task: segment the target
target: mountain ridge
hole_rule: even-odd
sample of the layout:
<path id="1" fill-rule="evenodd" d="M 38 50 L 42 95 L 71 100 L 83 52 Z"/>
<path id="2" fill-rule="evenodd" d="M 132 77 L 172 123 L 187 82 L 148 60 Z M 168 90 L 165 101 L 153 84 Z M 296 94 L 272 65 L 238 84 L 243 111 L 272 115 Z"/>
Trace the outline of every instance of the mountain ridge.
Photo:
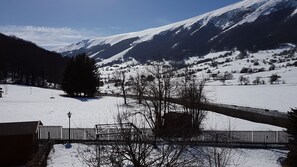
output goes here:
<path id="1" fill-rule="evenodd" d="M 141 31 L 122 34 L 85 40 L 75 43 L 63 48 L 55 50 L 65 56 L 73 56 L 84 51 L 90 56 L 96 59 L 99 65 L 109 63 L 118 60 L 124 60 L 129 58 L 133 58 L 140 62 L 144 62 L 151 59 L 172 59 L 176 60 L 183 59 L 193 56 L 201 56 L 208 53 L 212 50 L 220 50 L 236 48 L 249 50 L 256 49 L 272 48 L 281 43 L 297 43 L 297 33 L 292 30 L 292 27 L 297 26 L 296 8 L 297 4 L 296 0 L 292 1 L 286 0 L 245 0 L 204 14 L 185 20 L 160 27 L 148 29 Z M 265 36 L 261 35 L 261 38 L 252 37 L 254 43 L 258 43 L 259 47 L 251 46 L 251 42 L 247 42 L 246 39 L 240 38 L 241 34 L 258 35 L 266 31 L 269 33 Z M 269 40 L 277 40 L 277 42 L 269 42 L 264 45 L 261 41 L 265 41 L 268 35 L 270 35 Z M 279 37 L 285 32 L 292 32 L 291 37 Z M 265 30 L 260 27 L 266 25 L 271 25 Z M 272 23 L 277 21 L 277 25 Z M 235 39 L 236 43 L 232 42 Z M 281 38 L 280 40 L 275 38 Z"/>

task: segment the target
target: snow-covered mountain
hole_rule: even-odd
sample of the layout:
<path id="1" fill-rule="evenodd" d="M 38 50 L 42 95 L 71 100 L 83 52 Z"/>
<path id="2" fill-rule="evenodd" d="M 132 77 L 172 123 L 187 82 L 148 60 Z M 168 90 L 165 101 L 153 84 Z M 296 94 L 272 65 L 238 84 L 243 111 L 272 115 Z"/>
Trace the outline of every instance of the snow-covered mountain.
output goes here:
<path id="1" fill-rule="evenodd" d="M 193 18 L 164 26 L 137 32 L 128 33 L 117 35 L 84 40 L 56 50 L 58 52 L 66 56 L 73 56 L 84 51 L 91 57 L 95 58 L 98 64 L 107 64 L 132 58 L 140 62 L 145 62 L 148 60 L 165 59 L 176 60 L 183 60 L 186 58 L 194 56 L 202 56 L 212 51 L 230 50 L 234 48 L 241 50 L 245 50 L 256 51 L 264 49 L 275 48 L 284 43 L 297 43 L 297 0 L 244 0 L 237 3 L 204 14 Z"/>

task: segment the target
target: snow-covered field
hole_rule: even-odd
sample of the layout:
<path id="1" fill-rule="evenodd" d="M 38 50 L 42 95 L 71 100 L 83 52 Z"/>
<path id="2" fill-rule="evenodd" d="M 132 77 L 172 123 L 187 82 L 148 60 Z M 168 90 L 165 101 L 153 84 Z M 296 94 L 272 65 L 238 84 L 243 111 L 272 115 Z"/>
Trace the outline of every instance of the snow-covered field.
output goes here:
<path id="1" fill-rule="evenodd" d="M 25 86 L 13 85 L 0 85 L 5 92 L 0 100 L 0 122 L 11 122 L 26 121 L 41 120 L 44 125 L 60 125 L 66 127 L 68 126 L 68 121 L 67 112 L 72 112 L 71 123 L 73 127 L 94 127 L 95 124 L 102 123 L 113 123 L 117 115 L 119 110 L 122 110 L 123 99 L 114 97 L 88 98 L 72 98 L 60 96 L 64 94 L 62 91 Z M 290 91 L 289 88 L 284 87 L 279 89 L 289 89 L 286 91 L 279 91 L 279 95 L 274 98 L 270 97 L 271 94 L 262 95 L 264 99 L 272 99 L 271 101 L 267 100 L 262 100 L 263 104 L 259 102 L 261 100 L 251 100 L 259 98 L 258 94 L 260 90 L 255 93 L 248 93 L 253 92 L 251 87 L 240 87 L 244 89 L 240 89 L 235 86 L 232 88 L 228 86 L 224 86 L 220 87 L 217 87 L 217 90 L 213 92 L 216 96 L 215 102 L 238 104 L 239 103 L 246 106 L 258 106 L 257 103 L 262 104 L 262 107 L 270 108 L 269 105 L 274 105 L 280 109 L 286 111 L 288 106 L 293 104 L 284 105 L 281 101 L 285 101 L 284 99 Z M 219 114 L 208 112 L 207 118 L 204 123 L 206 129 L 226 130 L 230 128 L 233 130 L 282 130 L 282 128 L 243 120 L 229 117 Z M 290 99 L 287 100 L 293 102 L 297 97 L 297 94 L 291 93 Z M 240 97 L 243 99 L 251 99 L 249 100 L 243 100 L 241 103 Z M 267 91 L 271 92 L 269 88 L 268 86 Z M 231 93 L 234 88 L 234 95 Z M 129 103 L 133 103 L 132 99 Z M 129 111 L 130 108 L 126 109 Z"/>
<path id="2" fill-rule="evenodd" d="M 297 97 L 297 85 L 293 84 L 276 85 L 272 85 L 266 84 L 268 85 L 260 85 L 254 86 L 256 85 L 242 86 L 235 85 L 229 86 L 209 86 L 207 87 L 209 98 L 215 102 L 219 103 L 239 105 L 240 106 L 244 106 L 262 108 L 277 110 L 283 112 L 288 112 L 292 108 L 297 107 L 296 99 Z"/>
<path id="3" fill-rule="evenodd" d="M 230 157 L 230 162 L 229 160 L 230 165 L 227 167 L 279 167 L 281 166 L 278 161 L 279 157 L 283 157 L 286 156 L 287 151 L 281 150 L 275 150 L 253 149 L 234 149 L 232 150 L 232 154 Z M 78 150 L 84 147 L 85 147 L 85 145 L 79 144 L 72 144 L 72 148 L 70 149 L 66 149 L 64 145 L 60 144 L 58 145 L 54 145 L 54 148 L 50 153 L 48 161 L 48 167 L 64 167 L 68 166 L 79 167 L 87 167 L 87 166 L 82 160 L 79 155 Z"/>
<path id="4" fill-rule="evenodd" d="M 0 100 L 0 122 L 13 122 L 24 121 L 41 120 L 44 125 L 61 125 L 67 128 L 68 124 L 67 112 L 72 111 L 71 123 L 73 127 L 93 127 L 98 123 L 113 123 L 118 112 L 118 106 L 122 106 L 123 102 L 122 98 L 111 97 L 91 98 L 72 98 L 61 96 L 65 93 L 59 90 L 46 89 L 26 86 L 12 85 L 0 85 L 5 92 Z M 261 107 L 286 111 L 293 105 L 297 95 L 294 91 L 297 86 L 281 85 L 263 86 L 208 86 L 209 96 L 214 102 L 227 103 L 249 106 Z M 279 167 L 278 158 L 286 154 L 278 150 L 240 149 L 236 149 L 232 160 L 237 162 L 244 167 L 260 167 L 264 166 L 275 167 Z M 226 130 L 231 128 L 231 130 L 282 130 L 282 128 L 233 118 L 219 114 L 208 112 L 204 125 L 206 129 Z M 62 145 L 54 145 L 55 149 L 51 151 L 48 162 L 48 166 L 52 167 L 77 166 L 86 166 L 79 159 L 76 148 L 79 146 L 74 143 L 72 149 L 67 149 Z M 134 100 L 129 100 L 131 105 Z"/>
<path id="5" fill-rule="evenodd" d="M 70 98 L 62 96 L 65 92 L 58 90 L 44 89 L 35 87 L 12 85 L 0 85 L 0 87 L 7 88 L 8 92 L 3 94 L 3 98 L 0 98 L 0 122 L 28 121 L 37 120 L 41 120 L 44 125 L 57 125 L 68 126 L 68 121 L 67 112 L 71 111 L 72 115 L 71 120 L 72 126 L 77 127 L 93 127 L 97 123 L 107 123 L 113 120 L 117 110 L 116 106 L 122 104 L 122 99 L 120 98 L 109 97 L 95 98 Z M 53 95 L 54 99 L 50 99 Z"/>

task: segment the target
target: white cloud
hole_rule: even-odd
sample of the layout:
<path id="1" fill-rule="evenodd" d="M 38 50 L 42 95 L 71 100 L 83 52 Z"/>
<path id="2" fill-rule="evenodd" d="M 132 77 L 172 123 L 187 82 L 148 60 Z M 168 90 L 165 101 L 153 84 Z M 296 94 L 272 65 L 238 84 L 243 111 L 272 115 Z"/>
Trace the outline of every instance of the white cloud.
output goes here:
<path id="1" fill-rule="evenodd" d="M 98 36 L 98 34 L 96 35 L 93 31 L 83 30 L 78 30 L 70 28 L 65 27 L 63 28 L 43 27 L 29 26 L 15 26 L 11 25 L 7 26 L 1 26 L 0 24 L 0 32 L 7 35 L 13 35 L 26 40 L 33 42 L 42 47 L 47 49 L 52 50 L 59 47 L 76 42 L 77 42 L 84 39 L 93 38 Z"/>

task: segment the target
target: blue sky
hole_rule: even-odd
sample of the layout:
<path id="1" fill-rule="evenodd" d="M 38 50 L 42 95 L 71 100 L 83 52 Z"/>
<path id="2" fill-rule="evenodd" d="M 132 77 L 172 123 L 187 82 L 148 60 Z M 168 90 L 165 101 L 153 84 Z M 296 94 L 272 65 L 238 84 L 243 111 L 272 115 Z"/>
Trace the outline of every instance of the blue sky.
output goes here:
<path id="1" fill-rule="evenodd" d="M 14 35 L 34 42 L 44 48 L 51 49 L 67 44 L 79 41 L 83 39 L 96 37 L 113 35 L 128 32 L 143 30 L 148 28 L 157 27 L 186 19 L 205 13 L 236 2 L 241 0 L 0 0 L 0 32 L 9 35 Z"/>

